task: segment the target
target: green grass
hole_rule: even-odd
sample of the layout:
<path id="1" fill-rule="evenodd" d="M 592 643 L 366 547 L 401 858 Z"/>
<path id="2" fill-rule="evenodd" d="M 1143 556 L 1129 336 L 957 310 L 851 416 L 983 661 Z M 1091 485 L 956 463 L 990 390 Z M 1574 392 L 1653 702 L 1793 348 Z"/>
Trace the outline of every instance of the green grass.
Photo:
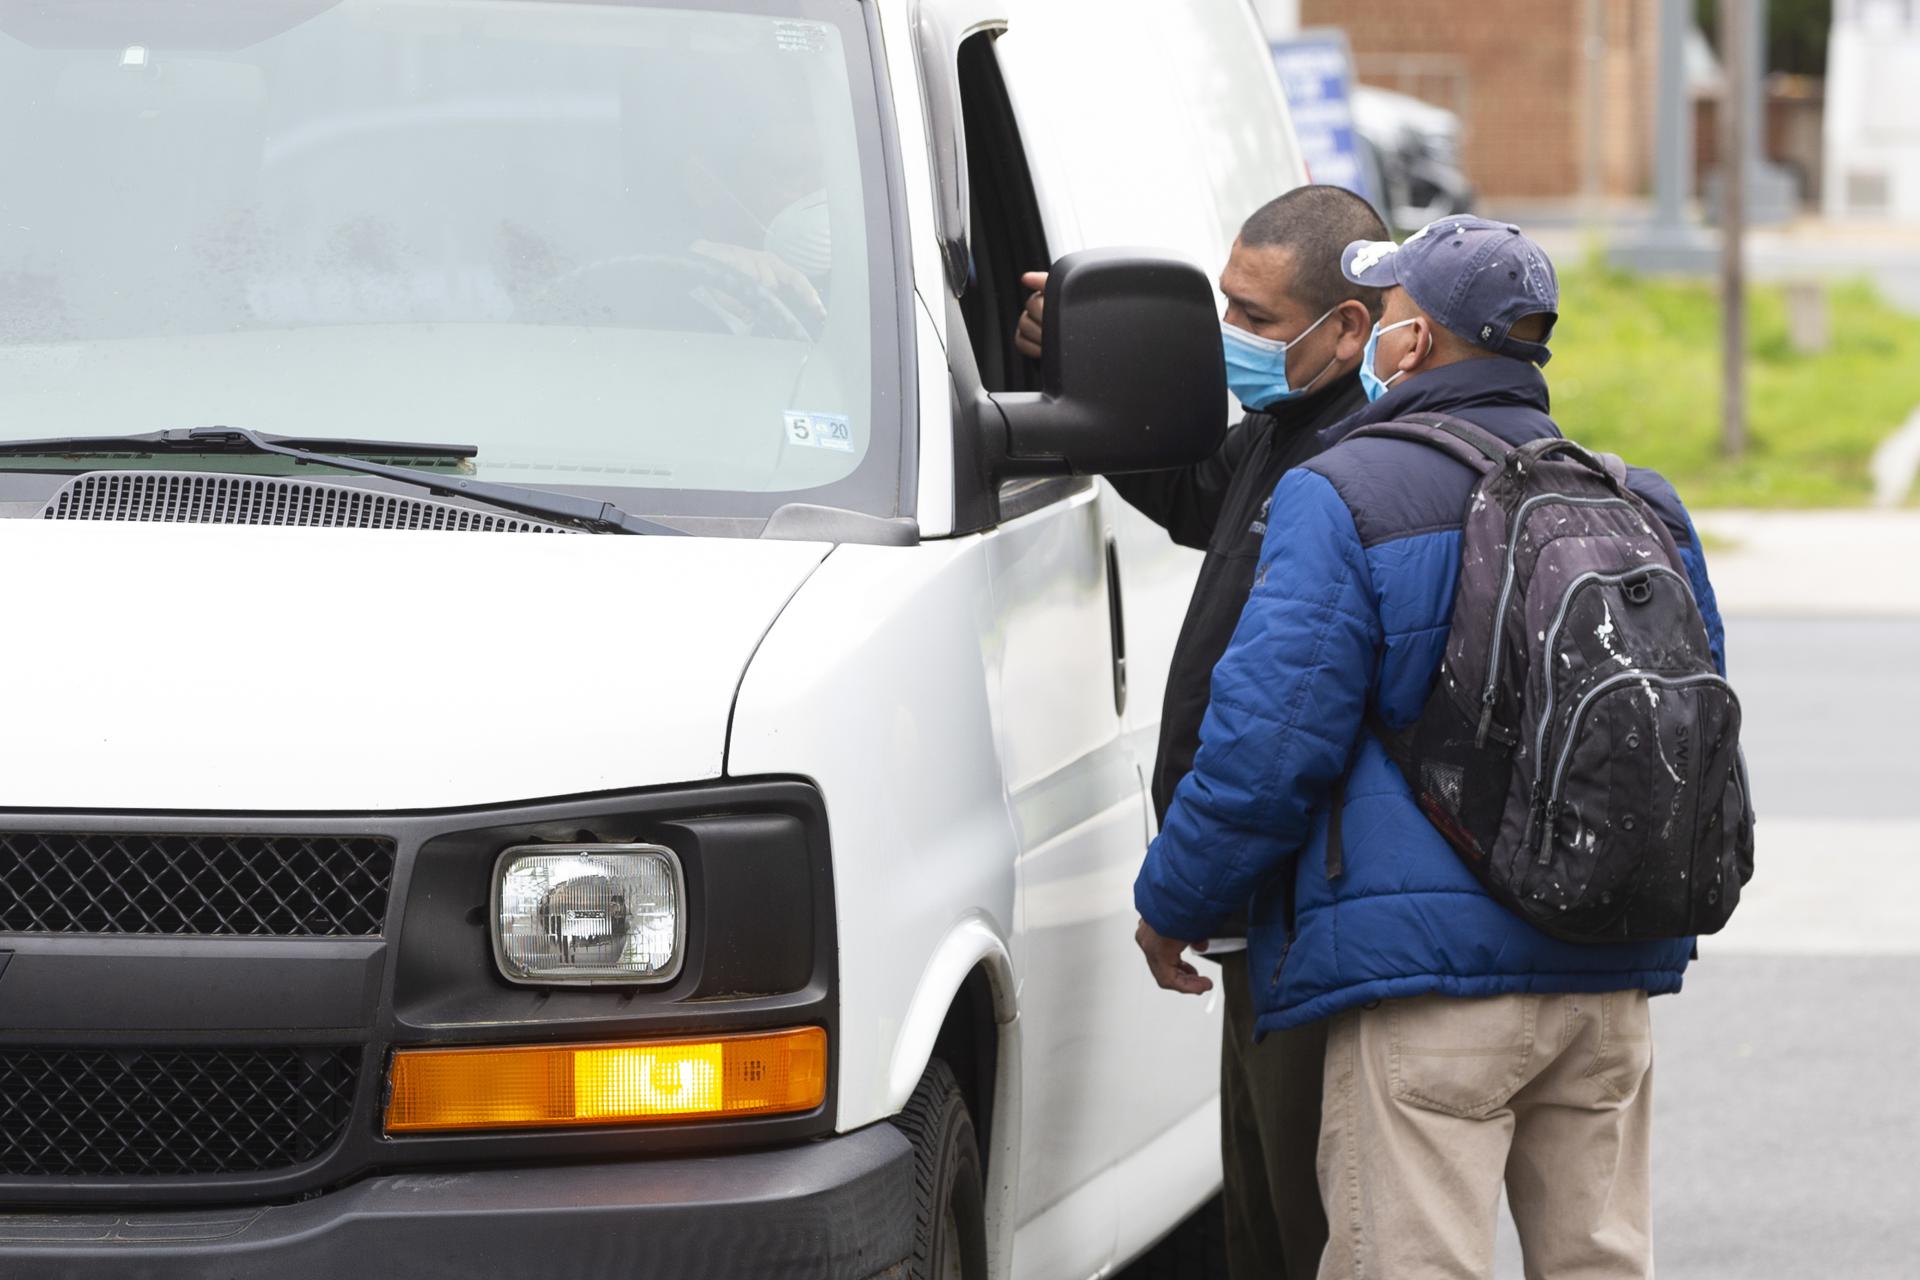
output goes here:
<path id="1" fill-rule="evenodd" d="M 1708 529 L 1699 529 L 1695 531 L 1702 547 L 1708 554 L 1725 554 L 1742 550 L 1745 544 L 1743 540 L 1723 535 Z"/>
<path id="2" fill-rule="evenodd" d="M 1820 354 L 1796 354 L 1788 344 L 1784 295 L 1778 286 L 1749 289 L 1748 452 L 1739 460 L 1722 457 L 1719 444 L 1719 309 L 1714 281 L 1642 277 L 1610 268 L 1596 258 L 1562 273 L 1560 319 L 1553 338 L 1554 359 L 1546 368 L 1555 418 L 1569 436 L 1665 473 L 1692 506 L 1806 507 L 1859 505 L 1872 496 L 1869 462 L 1877 443 L 1899 428 L 1920 403 L 1920 319 L 1889 308 L 1867 283 L 1836 284 L 1828 292 L 1830 346 Z"/>

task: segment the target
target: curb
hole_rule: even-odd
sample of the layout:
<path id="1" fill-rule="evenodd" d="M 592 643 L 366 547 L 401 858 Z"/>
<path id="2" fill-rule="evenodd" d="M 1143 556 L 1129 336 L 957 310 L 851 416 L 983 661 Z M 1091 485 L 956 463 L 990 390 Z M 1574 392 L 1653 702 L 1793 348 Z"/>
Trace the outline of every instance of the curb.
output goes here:
<path id="1" fill-rule="evenodd" d="M 1882 508 L 1900 507 L 1913 491 L 1916 477 L 1920 475 L 1920 408 L 1916 408 L 1904 425 L 1881 443 L 1876 449 L 1870 464 L 1875 489 L 1874 506 Z"/>

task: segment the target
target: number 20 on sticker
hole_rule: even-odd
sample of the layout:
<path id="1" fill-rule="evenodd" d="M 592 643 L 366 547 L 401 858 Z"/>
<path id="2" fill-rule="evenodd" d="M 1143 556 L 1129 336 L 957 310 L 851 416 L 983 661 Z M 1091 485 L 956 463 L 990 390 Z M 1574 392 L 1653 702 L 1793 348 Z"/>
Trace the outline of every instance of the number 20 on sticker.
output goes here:
<path id="1" fill-rule="evenodd" d="M 789 411 L 784 415 L 787 441 L 792 445 L 846 452 L 854 452 L 850 420 L 845 415 Z"/>

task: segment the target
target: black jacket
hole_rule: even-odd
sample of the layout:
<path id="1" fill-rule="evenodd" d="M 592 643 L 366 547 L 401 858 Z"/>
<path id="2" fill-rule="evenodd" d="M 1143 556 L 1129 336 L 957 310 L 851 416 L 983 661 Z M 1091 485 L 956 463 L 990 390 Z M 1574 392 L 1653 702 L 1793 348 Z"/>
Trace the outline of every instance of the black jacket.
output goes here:
<path id="1" fill-rule="evenodd" d="M 1166 529 L 1176 543 L 1206 552 L 1171 660 L 1151 791 L 1157 814 L 1163 820 L 1178 784 L 1190 769 L 1199 744 L 1200 725 L 1209 703 L 1212 670 L 1228 645 L 1252 587 L 1272 494 L 1282 475 L 1321 450 L 1317 434 L 1367 403 L 1356 372 L 1306 397 L 1278 402 L 1265 411 L 1251 412 L 1228 433 L 1219 451 L 1207 460 L 1184 469 L 1110 477 L 1112 484 L 1130 504 Z"/>

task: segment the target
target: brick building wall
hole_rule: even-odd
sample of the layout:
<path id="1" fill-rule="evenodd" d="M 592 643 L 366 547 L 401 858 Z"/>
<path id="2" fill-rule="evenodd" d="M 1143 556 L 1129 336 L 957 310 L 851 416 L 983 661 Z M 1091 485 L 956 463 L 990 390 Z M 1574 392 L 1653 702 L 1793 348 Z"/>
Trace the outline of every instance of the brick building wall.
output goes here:
<path id="1" fill-rule="evenodd" d="M 1604 5 L 1602 34 L 1607 70 L 1603 80 L 1604 98 L 1601 114 L 1602 161 L 1601 188 L 1606 195 L 1640 195 L 1652 190 L 1654 158 L 1654 136 L 1658 99 L 1659 0 L 1628 0 Z"/>
<path id="2" fill-rule="evenodd" d="M 1487 197 L 1568 198 L 1582 193 L 1589 166 L 1587 125 L 1595 68 L 1586 54 L 1589 15 L 1588 0 L 1486 0 L 1469 7 L 1435 5 L 1429 0 L 1299 0 L 1301 28 L 1338 27 L 1346 30 L 1361 81 L 1412 94 L 1462 115 L 1465 169 Z M 1597 173 L 1603 195 L 1637 194 L 1648 187 L 1655 90 L 1659 0 L 1598 0 L 1600 130 Z"/>

